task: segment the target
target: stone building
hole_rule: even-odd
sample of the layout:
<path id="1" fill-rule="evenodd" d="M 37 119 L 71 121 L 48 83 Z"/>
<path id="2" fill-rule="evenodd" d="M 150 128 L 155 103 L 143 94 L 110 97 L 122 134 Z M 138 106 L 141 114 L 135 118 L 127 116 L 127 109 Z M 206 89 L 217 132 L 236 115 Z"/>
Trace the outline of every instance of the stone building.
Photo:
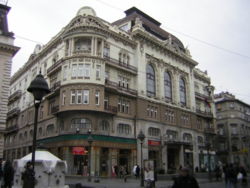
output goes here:
<path id="1" fill-rule="evenodd" d="M 9 117 L 8 126 L 18 125 L 18 130 L 9 131 L 6 137 L 5 157 L 11 159 L 20 157 L 31 151 L 34 112 L 33 103 L 33 98 L 27 91 L 28 86 L 40 69 L 50 85 L 51 93 L 46 96 L 41 105 L 39 113 L 38 136 L 38 142 L 47 146 L 51 152 L 68 162 L 69 173 L 76 174 L 86 174 L 88 159 L 87 153 L 89 149 L 87 139 L 87 132 L 90 128 L 94 139 L 91 151 L 91 174 L 98 173 L 103 176 L 110 176 L 114 166 L 125 166 L 130 173 L 134 164 L 140 164 L 140 143 L 136 138 L 141 129 L 146 136 L 143 145 L 143 159 L 154 160 L 157 168 L 167 171 L 175 171 L 181 165 L 188 165 L 192 167 L 205 165 L 204 159 L 206 155 L 204 151 L 205 136 L 204 131 L 214 134 L 214 115 L 213 88 L 206 73 L 196 68 L 198 63 L 192 59 L 189 50 L 185 48 L 180 40 L 173 35 L 160 28 L 161 23 L 134 7 L 125 11 L 125 17 L 113 23 L 109 23 L 97 17 L 95 11 L 89 7 L 82 7 L 75 16 L 46 46 L 38 46 L 25 65 L 11 78 L 11 96 L 17 93 L 21 94 L 9 101 L 9 111 L 16 109 L 16 113 Z"/>
<path id="2" fill-rule="evenodd" d="M 0 66 L 0 71 L 1 75 L 0 80 L 0 158 L 3 158 L 4 136 L 6 125 L 6 119 L 9 91 L 9 87 L 11 70 L 12 60 L 13 57 L 19 49 L 18 47 L 14 46 L 14 33 L 8 31 L 8 24 L 7 15 L 10 9 L 10 7 L 0 3 L 0 61 L 1 59 Z"/>
<path id="3" fill-rule="evenodd" d="M 217 119 L 216 124 L 218 132 L 217 137 L 217 146 L 218 146 L 217 150 L 218 160 L 224 163 L 237 163 L 246 167 L 250 168 L 250 155 L 249 151 L 250 147 L 249 140 L 250 142 L 250 105 L 236 98 L 230 93 L 226 92 L 222 92 L 215 96 L 216 108 Z"/>

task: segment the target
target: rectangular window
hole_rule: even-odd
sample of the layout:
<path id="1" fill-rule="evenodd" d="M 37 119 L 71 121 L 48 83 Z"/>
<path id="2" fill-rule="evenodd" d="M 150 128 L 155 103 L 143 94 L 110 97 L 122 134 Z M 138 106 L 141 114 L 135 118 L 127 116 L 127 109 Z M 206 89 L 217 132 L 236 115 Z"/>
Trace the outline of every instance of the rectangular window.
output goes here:
<path id="1" fill-rule="evenodd" d="M 74 78 L 76 78 L 77 74 L 77 66 L 78 65 L 74 64 L 72 66 L 72 73 L 71 77 Z"/>
<path id="2" fill-rule="evenodd" d="M 126 103 L 126 106 L 125 113 L 129 114 L 129 105 L 130 107 L 129 102 L 128 100 Z"/>
<path id="3" fill-rule="evenodd" d="M 78 77 L 82 78 L 84 74 L 84 69 L 83 64 L 79 64 L 78 67 Z"/>
<path id="4" fill-rule="evenodd" d="M 126 112 L 125 111 L 125 102 L 126 101 L 122 100 L 122 113 Z"/>
<path id="5" fill-rule="evenodd" d="M 85 64 L 84 73 L 84 77 L 85 77 L 89 78 L 90 76 L 90 64 Z"/>
<path id="6" fill-rule="evenodd" d="M 75 104 L 76 102 L 76 94 L 75 90 L 71 90 L 71 104 Z"/>
<path id="7" fill-rule="evenodd" d="M 118 99 L 118 112 L 121 112 L 121 99 Z"/>
<path id="8" fill-rule="evenodd" d="M 77 90 L 77 104 L 82 104 L 82 90 Z"/>
<path id="9" fill-rule="evenodd" d="M 100 79 L 101 77 L 101 65 L 96 65 L 96 79 Z"/>
<path id="10" fill-rule="evenodd" d="M 95 104 L 98 105 L 100 104 L 99 97 L 100 99 L 100 92 L 98 91 L 96 91 L 95 96 Z"/>
<path id="11" fill-rule="evenodd" d="M 109 77 L 109 72 L 107 71 L 105 71 L 105 79 L 107 79 L 108 81 Z"/>
<path id="12" fill-rule="evenodd" d="M 67 80 L 67 66 L 64 66 L 63 69 L 63 80 Z"/>
<path id="13" fill-rule="evenodd" d="M 104 57 L 110 57 L 110 48 L 106 43 L 104 46 L 103 53 Z"/>
<path id="14" fill-rule="evenodd" d="M 66 97 L 66 95 L 64 91 L 62 94 L 62 105 L 65 105 Z"/>
<path id="15" fill-rule="evenodd" d="M 89 90 L 83 90 L 83 104 L 89 104 Z"/>

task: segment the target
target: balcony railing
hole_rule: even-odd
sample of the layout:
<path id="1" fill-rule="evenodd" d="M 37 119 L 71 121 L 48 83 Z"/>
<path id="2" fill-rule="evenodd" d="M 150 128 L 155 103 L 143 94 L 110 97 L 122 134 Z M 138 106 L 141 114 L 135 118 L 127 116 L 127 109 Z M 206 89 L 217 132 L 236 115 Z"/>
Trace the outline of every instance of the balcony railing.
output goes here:
<path id="1" fill-rule="evenodd" d="M 198 113 L 200 115 L 207 117 L 211 117 L 212 119 L 213 115 L 211 111 L 203 111 L 199 109 L 196 109 L 196 113 Z"/>
<path id="2" fill-rule="evenodd" d="M 86 54 L 91 55 L 91 50 L 76 50 L 74 51 L 73 52 L 74 55 Z"/>
<path id="3" fill-rule="evenodd" d="M 212 127 L 206 127 L 208 128 L 204 128 L 204 132 L 208 134 L 216 134 L 215 131 L 216 130 Z"/>
<path id="4" fill-rule="evenodd" d="M 51 109 L 51 113 L 54 114 L 58 112 L 59 110 L 59 105 L 55 105 L 57 106 L 53 106 Z"/>
<path id="5" fill-rule="evenodd" d="M 115 114 L 117 113 L 117 107 L 116 106 L 106 105 L 104 106 L 104 110 L 110 113 Z"/>
<path id="6" fill-rule="evenodd" d="M 10 110 L 7 114 L 7 118 L 9 118 L 13 116 L 18 115 L 20 112 L 20 108 L 18 107 L 13 108 L 15 109 Z"/>
<path id="7" fill-rule="evenodd" d="M 58 81 L 56 82 L 51 86 L 50 91 L 53 92 L 60 88 L 61 84 L 61 81 Z"/>
<path id="8" fill-rule="evenodd" d="M 62 60 L 58 60 L 60 61 L 55 62 L 52 66 L 47 69 L 47 74 L 51 74 L 53 71 L 59 69 L 57 68 L 61 68 L 61 66 Z"/>
<path id="9" fill-rule="evenodd" d="M 127 69 L 133 72 L 133 73 L 137 73 L 137 67 L 124 63 L 120 62 L 120 61 L 110 57 L 106 56 L 103 57 L 107 60 L 109 61 L 107 62 L 113 65 Z"/>
<path id="10" fill-rule="evenodd" d="M 8 133 L 18 131 L 18 125 L 12 125 L 8 127 L 6 127 L 6 132 Z"/>
<path id="11" fill-rule="evenodd" d="M 110 87 L 110 88 L 114 89 L 119 92 L 124 92 L 128 93 L 132 95 L 137 95 L 137 90 L 126 87 L 123 87 L 118 84 L 118 83 L 111 81 L 107 79 L 105 81 L 106 86 Z"/>
<path id="12" fill-rule="evenodd" d="M 9 103 L 20 98 L 22 94 L 22 91 L 20 90 L 15 91 L 12 95 L 10 95 L 8 99 L 9 101 Z"/>

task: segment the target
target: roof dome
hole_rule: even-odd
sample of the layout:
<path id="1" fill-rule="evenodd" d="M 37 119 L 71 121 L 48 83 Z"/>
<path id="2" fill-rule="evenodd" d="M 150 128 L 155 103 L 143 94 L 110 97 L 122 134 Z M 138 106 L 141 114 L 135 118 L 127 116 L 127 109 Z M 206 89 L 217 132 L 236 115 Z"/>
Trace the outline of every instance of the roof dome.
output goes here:
<path id="1" fill-rule="evenodd" d="M 77 16 L 82 15 L 80 16 L 92 15 L 90 16 L 95 16 L 96 18 L 96 13 L 94 9 L 88 6 L 83 6 L 85 7 L 80 8 L 77 13 Z"/>

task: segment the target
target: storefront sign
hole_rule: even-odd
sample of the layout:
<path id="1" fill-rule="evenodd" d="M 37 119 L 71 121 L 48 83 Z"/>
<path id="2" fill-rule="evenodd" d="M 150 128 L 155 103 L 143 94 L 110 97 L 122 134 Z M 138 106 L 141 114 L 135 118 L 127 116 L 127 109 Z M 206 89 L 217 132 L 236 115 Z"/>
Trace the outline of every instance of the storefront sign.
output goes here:
<path id="1" fill-rule="evenodd" d="M 148 140 L 148 145 L 155 146 L 160 146 L 160 144 L 161 146 L 160 141 Z"/>
<path id="2" fill-rule="evenodd" d="M 85 155 L 89 152 L 83 147 L 73 147 L 72 150 L 72 154 L 75 155 Z"/>

